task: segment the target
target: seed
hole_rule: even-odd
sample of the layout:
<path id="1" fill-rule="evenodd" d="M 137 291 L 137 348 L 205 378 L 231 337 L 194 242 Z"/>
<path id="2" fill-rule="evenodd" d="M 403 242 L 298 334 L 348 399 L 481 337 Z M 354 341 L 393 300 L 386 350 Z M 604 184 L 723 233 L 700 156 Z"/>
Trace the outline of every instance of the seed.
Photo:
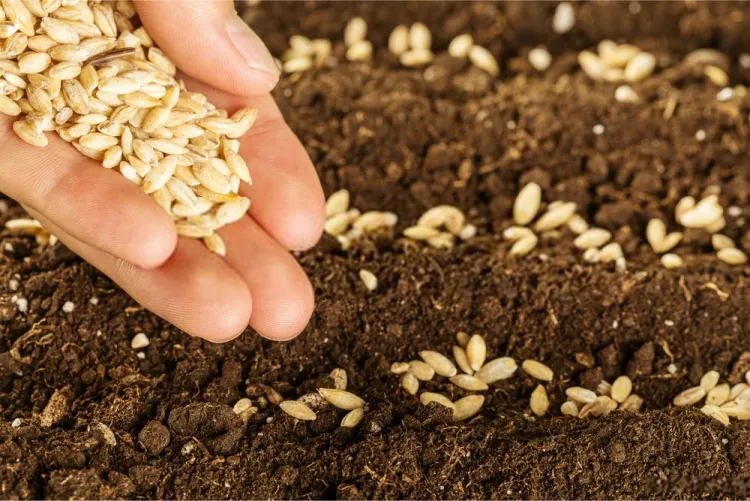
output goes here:
<path id="1" fill-rule="evenodd" d="M 729 416 L 721 409 L 717 406 L 708 404 L 702 407 L 701 410 L 702 413 L 715 419 L 727 427 L 730 423 Z"/>
<path id="2" fill-rule="evenodd" d="M 450 378 L 450 381 L 457 386 L 463 389 L 471 391 L 482 391 L 488 389 L 488 385 L 484 382 L 476 377 L 466 374 L 460 374 Z"/>
<path id="3" fill-rule="evenodd" d="M 362 420 L 364 415 L 364 410 L 361 408 L 356 408 L 347 413 L 344 417 L 341 422 L 341 427 L 351 428 L 355 428 Z"/>
<path id="4" fill-rule="evenodd" d="M 470 336 L 467 333 L 461 331 L 457 332 L 456 337 L 457 342 L 460 347 L 465 348 L 470 340 Z"/>
<path id="5" fill-rule="evenodd" d="M 403 232 L 404 236 L 411 239 L 421 241 L 427 240 L 436 237 L 441 233 L 437 229 L 423 226 L 411 226 L 413 227 L 406 228 Z"/>
<path id="6" fill-rule="evenodd" d="M 552 370 L 547 366 L 538 361 L 529 359 L 522 362 L 522 369 L 530 376 L 536 379 L 543 381 L 550 381 L 554 378 L 554 374 Z"/>
<path id="7" fill-rule="evenodd" d="M 416 395 L 419 389 L 419 382 L 417 378 L 410 372 L 406 372 L 408 373 L 403 374 L 400 380 L 401 385 L 408 394 L 412 395 Z"/>
<path id="8" fill-rule="evenodd" d="M 567 401 L 562 404 L 560 409 L 562 414 L 568 416 L 577 417 L 579 412 L 578 407 L 575 402 L 571 401 Z"/>
<path id="9" fill-rule="evenodd" d="M 104 151 L 118 144 L 118 138 L 99 133 L 89 133 L 79 139 L 80 144 L 85 147 L 95 151 Z"/>
<path id="10" fill-rule="evenodd" d="M 685 211 L 677 220 L 684 226 L 690 228 L 702 228 L 707 226 L 714 222 L 722 216 L 723 212 L 723 208 L 717 203 L 707 199 L 702 200 L 692 208 Z"/>
<path id="11" fill-rule="evenodd" d="M 143 333 L 138 333 L 132 338 L 131 343 L 131 348 L 135 350 L 141 349 L 149 346 L 150 342 L 149 338 Z"/>
<path id="12" fill-rule="evenodd" d="M 389 51 L 396 55 L 400 55 L 407 51 L 409 47 L 409 28 L 405 25 L 399 25 L 390 33 L 388 41 L 388 47 Z"/>
<path id="13" fill-rule="evenodd" d="M 706 389 L 701 386 L 696 386 L 685 390 L 676 396 L 673 400 L 673 404 L 680 407 L 692 405 L 698 402 L 706 396 Z"/>
<path id="14" fill-rule="evenodd" d="M 344 41 L 347 46 L 350 46 L 357 42 L 365 39 L 367 32 L 367 23 L 362 17 L 355 17 L 350 19 L 345 28 L 344 33 Z"/>
<path id="15" fill-rule="evenodd" d="M 649 221 L 646 230 L 646 236 L 647 240 L 655 252 L 659 252 L 662 247 L 664 239 L 666 235 L 666 225 L 659 219 L 654 218 Z"/>
<path id="16" fill-rule="evenodd" d="M 530 399 L 530 408 L 535 415 L 539 416 L 543 416 L 547 411 L 549 407 L 549 399 L 547 393 L 545 389 L 542 385 L 538 385 L 532 393 Z"/>
<path id="17" fill-rule="evenodd" d="M 600 53 L 606 64 L 615 68 L 625 68 L 631 60 L 640 53 L 640 49 L 637 46 L 628 44 L 616 44 L 610 50 L 606 50 L 605 53 Z"/>
<path id="18" fill-rule="evenodd" d="M 529 62 L 534 69 L 538 71 L 542 72 L 549 68 L 552 61 L 552 57 L 548 50 L 542 47 L 538 47 L 529 51 L 528 58 Z"/>
<path id="19" fill-rule="evenodd" d="M 321 388 L 317 390 L 331 405 L 344 410 L 352 410 L 356 408 L 364 407 L 365 401 L 359 397 L 349 392 L 342 390 Z"/>
<path id="20" fill-rule="evenodd" d="M 523 226 L 531 222 L 536 215 L 540 207 L 542 194 L 540 186 L 534 182 L 530 182 L 524 186 L 516 198 L 514 203 L 513 212 L 514 222 L 518 225 Z"/>
<path id="21" fill-rule="evenodd" d="M 739 265 L 747 263 L 747 258 L 746 254 L 742 251 L 736 248 L 725 248 L 717 251 L 717 257 L 723 262 L 730 265 Z"/>
<path id="22" fill-rule="evenodd" d="M 730 402 L 725 404 L 720 407 L 721 411 L 729 417 L 734 417 L 740 420 L 750 420 L 750 407 L 742 405 L 738 405 L 734 402 Z"/>
<path id="23" fill-rule="evenodd" d="M 589 51 L 583 51 L 578 54 L 578 63 L 584 73 L 592 79 L 596 81 L 602 80 L 602 79 L 607 67 L 603 60 L 593 53 Z"/>
<path id="24" fill-rule="evenodd" d="M 315 412 L 305 404 L 301 402 L 292 400 L 287 400 L 279 403 L 279 406 L 282 411 L 292 417 L 299 420 L 310 421 L 316 420 L 317 417 Z"/>
<path id="25" fill-rule="evenodd" d="M 608 244 L 602 248 L 599 254 L 600 261 L 605 263 L 615 261 L 623 257 L 623 251 L 619 243 L 615 242 Z"/>
<path id="26" fill-rule="evenodd" d="M 712 83 L 718 87 L 726 87 L 729 82 L 729 78 L 726 72 L 722 69 L 716 66 L 708 65 L 704 67 L 703 71 L 706 76 Z"/>
<path id="27" fill-rule="evenodd" d="M 165 186 L 167 182 L 173 175 L 177 166 L 177 157 L 170 155 L 158 161 L 157 165 L 149 170 L 148 174 L 144 178 L 142 188 L 145 193 L 149 194 Z"/>
<path id="28" fill-rule="evenodd" d="M 21 72 L 29 74 L 33 74 L 40 73 L 47 69 L 51 63 L 51 57 L 45 53 L 27 53 L 18 58 L 18 65 Z"/>
<path id="29" fill-rule="evenodd" d="M 636 103 L 640 102 L 640 98 L 636 92 L 629 86 L 625 85 L 622 85 L 616 88 L 614 95 L 616 101 L 622 103 Z"/>
<path id="30" fill-rule="evenodd" d="M 575 26 L 575 12 L 572 6 L 569 2 L 560 2 L 557 6 L 553 16 L 552 25 L 553 31 L 558 34 L 564 34 L 570 31 Z"/>
<path id="31" fill-rule="evenodd" d="M 427 406 L 430 402 L 435 402 L 443 406 L 455 411 L 455 407 L 454 403 L 450 401 L 447 397 L 443 395 L 438 393 L 428 392 L 424 392 L 420 394 L 419 400 L 421 404 Z"/>
<path id="32" fill-rule="evenodd" d="M 492 384 L 500 380 L 508 379 L 514 374 L 517 369 L 517 364 L 512 358 L 506 357 L 502 357 L 493 360 L 483 365 L 479 371 L 475 374 L 477 378 L 488 384 Z"/>
<path id="33" fill-rule="evenodd" d="M 582 387 L 572 387 L 565 390 L 568 398 L 576 402 L 587 404 L 596 401 L 597 395 L 592 391 Z"/>
<path id="34" fill-rule="evenodd" d="M 404 373 L 409 370 L 410 366 L 409 363 L 403 362 L 396 362 L 392 364 L 391 363 L 390 371 L 394 374 L 395 374 L 399 375 Z M 432 370 L 431 367 L 430 370 Z"/>
<path id="35" fill-rule="evenodd" d="M 573 215 L 576 209 L 576 204 L 571 202 L 563 203 L 554 207 L 550 206 L 545 214 L 541 216 L 534 226 L 535 231 L 540 232 L 552 230 L 566 224 Z"/>
<path id="36" fill-rule="evenodd" d="M 394 227 L 398 220 L 398 216 L 392 213 L 376 211 L 369 211 L 358 217 L 352 224 L 354 228 L 363 231 L 373 231 L 382 228 Z"/>
<path id="37" fill-rule="evenodd" d="M 247 398 L 242 398 L 235 403 L 233 407 L 235 414 L 239 415 L 243 413 L 252 407 L 252 403 L 251 399 Z"/>
<path id="38" fill-rule="evenodd" d="M 478 68 L 494 76 L 499 74 L 499 66 L 493 54 L 488 49 L 474 44 L 469 51 L 468 57 L 472 64 Z"/>
<path id="39" fill-rule="evenodd" d="M 516 226 L 512 226 L 503 231 L 503 237 L 507 240 L 513 241 L 518 240 L 535 235 L 532 230 L 522 227 Z"/>
<path id="40" fill-rule="evenodd" d="M 539 239 L 534 234 L 527 236 L 520 239 L 514 243 L 509 252 L 510 255 L 518 256 L 522 256 L 527 254 L 536 247 Z"/>
<path id="41" fill-rule="evenodd" d="M 378 284 L 378 280 L 376 276 L 371 272 L 367 270 L 363 269 L 359 271 L 359 276 L 361 280 L 365 286 L 369 291 L 373 291 L 377 288 Z"/>
<path id="42" fill-rule="evenodd" d="M 745 389 L 749 388 L 748 384 L 744 383 L 739 383 L 734 385 L 733 385 L 730 390 L 729 400 L 735 400 Z"/>
<path id="43" fill-rule="evenodd" d="M 310 57 L 306 56 L 301 56 L 292 58 L 284 62 L 283 67 L 283 71 L 286 73 L 296 73 L 303 72 L 313 67 L 313 61 Z"/>
<path id="44" fill-rule="evenodd" d="M 429 50 L 431 47 L 432 39 L 430 30 L 426 25 L 420 22 L 417 22 L 412 24 L 409 30 L 409 43 L 412 49 L 424 49 Z"/>
<path id="45" fill-rule="evenodd" d="M 605 396 L 598 396 L 594 403 L 590 406 L 590 412 L 593 416 L 598 417 L 604 416 L 617 409 L 617 402 L 608 396 L 604 395 Z"/>
<path id="46" fill-rule="evenodd" d="M 465 420 L 477 414 L 481 408 L 485 400 L 483 396 L 479 395 L 469 395 L 454 402 L 454 407 L 453 420 L 457 422 Z"/>
<path id="47" fill-rule="evenodd" d="M 12 116 L 16 116 L 21 113 L 21 109 L 15 101 L 4 95 L 0 94 L 0 113 Z"/>
<path id="48" fill-rule="evenodd" d="M 700 381 L 700 386 L 707 392 L 714 388 L 717 385 L 720 378 L 720 374 L 714 370 L 712 370 L 705 373 L 702 377 Z"/>
<path id="49" fill-rule="evenodd" d="M 656 59 L 652 54 L 645 52 L 640 52 L 631 59 L 625 67 L 623 76 L 626 81 L 631 83 L 640 81 L 646 78 L 652 74 L 656 66 Z"/>
<path id="50" fill-rule="evenodd" d="M 350 61 L 366 61 L 371 59 L 373 51 L 373 47 L 371 42 L 367 40 L 361 40 L 356 42 L 349 46 L 346 53 L 346 58 Z"/>
<path id="51" fill-rule="evenodd" d="M 217 211 L 216 216 L 217 224 L 220 226 L 224 226 L 235 222 L 241 219 L 247 212 L 250 206 L 250 200 L 244 197 L 241 197 L 235 200 L 223 203 Z"/>
<path id="52" fill-rule="evenodd" d="M 429 381 L 434 377 L 435 371 L 431 366 L 424 362 L 418 360 L 414 360 L 408 363 L 408 370 L 418 379 L 422 381 Z"/>
<path id="53" fill-rule="evenodd" d="M 681 257 L 677 255 L 672 253 L 667 253 L 669 254 L 664 254 L 661 258 L 661 262 L 664 267 L 668 269 L 674 269 L 679 268 L 683 266 L 683 261 Z"/>
<path id="54" fill-rule="evenodd" d="M 611 396 L 612 386 L 611 384 L 606 381 L 602 380 L 597 387 L 596 392 L 597 394 L 602 395 L 606 395 Z"/>
<path id="55" fill-rule="evenodd" d="M 728 401 L 730 396 L 730 388 L 728 384 L 720 384 L 708 391 L 706 398 L 706 403 L 714 405 L 721 405 Z"/>
<path id="56" fill-rule="evenodd" d="M 473 37 L 469 34 L 464 34 L 456 36 L 449 44 L 448 49 L 449 55 L 453 57 L 460 58 L 464 58 L 468 56 L 471 49 L 473 45 Z"/>
<path id="57" fill-rule="evenodd" d="M 17 219 L 12 219 L 5 222 L 5 227 L 10 230 L 16 230 L 27 233 L 33 234 L 37 234 L 45 230 L 44 229 L 40 222 L 34 219 L 24 218 Z"/>
<path id="58" fill-rule="evenodd" d="M 474 371 L 478 371 L 483 366 L 486 359 L 487 350 L 485 341 L 481 335 L 475 334 L 470 339 L 466 347 L 466 354 L 471 367 Z"/>
<path id="59" fill-rule="evenodd" d="M 420 357 L 431 367 L 432 367 L 437 374 L 446 377 L 452 377 L 457 374 L 457 370 L 454 364 L 445 356 L 435 351 L 429 350 L 424 350 L 419 352 Z"/>
<path id="60" fill-rule="evenodd" d="M 639 396 L 635 394 L 630 394 L 620 406 L 619 409 L 624 411 L 628 411 L 639 412 L 643 404 L 643 399 Z"/>
<path id="61" fill-rule="evenodd" d="M 462 229 L 457 235 L 461 240 L 466 241 L 472 238 L 476 235 L 477 231 L 477 227 L 472 224 L 466 224 Z"/>
<path id="62" fill-rule="evenodd" d="M 224 241 L 218 234 L 215 233 L 203 238 L 203 242 L 210 251 L 220 256 L 226 256 L 227 252 L 226 245 Z"/>
<path id="63" fill-rule="evenodd" d="M 38 133 L 31 123 L 27 120 L 20 120 L 13 123 L 13 129 L 17 136 L 33 146 L 44 147 L 48 145 L 48 140 L 44 134 Z"/>
<path id="64" fill-rule="evenodd" d="M 619 403 L 623 403 L 630 395 L 632 391 L 632 383 L 631 379 L 627 376 L 620 376 L 613 382 L 611 390 L 610 395 L 615 401 Z"/>
<path id="65" fill-rule="evenodd" d="M 579 235 L 574 241 L 574 245 L 580 249 L 587 249 L 600 247 L 610 240 L 612 235 L 609 231 L 599 228 L 592 228 Z"/>
<path id="66" fill-rule="evenodd" d="M 330 218 L 337 215 L 345 213 L 349 209 L 350 199 L 350 194 L 348 190 L 342 189 L 332 194 L 328 199 L 326 203 L 326 216 Z"/>
<path id="67" fill-rule="evenodd" d="M 452 349 L 454 358 L 459 368 L 465 373 L 469 375 L 474 375 L 474 371 L 469 363 L 469 360 L 466 354 L 466 351 L 462 347 L 453 345 Z"/>

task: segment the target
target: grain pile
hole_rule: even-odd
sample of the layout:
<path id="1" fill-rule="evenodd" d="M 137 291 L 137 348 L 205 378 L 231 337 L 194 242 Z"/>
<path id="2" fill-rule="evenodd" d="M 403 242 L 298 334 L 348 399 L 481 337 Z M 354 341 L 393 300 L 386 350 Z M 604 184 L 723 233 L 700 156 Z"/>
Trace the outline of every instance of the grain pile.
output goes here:
<path id="1" fill-rule="evenodd" d="M 3 42 L 0 58 L 0 113 L 20 117 L 13 125 L 14 132 L 29 144 L 40 147 L 49 145 L 45 132 L 53 131 L 83 154 L 101 163 L 106 169 L 116 169 L 127 179 L 135 183 L 173 218 L 179 235 L 202 239 L 211 251 L 224 256 L 226 249 L 216 230 L 240 219 L 248 210 L 251 201 L 239 194 L 241 182 L 251 183 L 249 168 L 240 155 L 238 139 L 250 129 L 258 115 L 255 108 L 240 109 L 230 117 L 226 111 L 217 109 L 200 93 L 189 92 L 177 77 L 177 68 L 155 44 L 139 21 L 133 4 L 128 0 L 113 2 L 3 0 L 0 9 L 0 38 Z"/>

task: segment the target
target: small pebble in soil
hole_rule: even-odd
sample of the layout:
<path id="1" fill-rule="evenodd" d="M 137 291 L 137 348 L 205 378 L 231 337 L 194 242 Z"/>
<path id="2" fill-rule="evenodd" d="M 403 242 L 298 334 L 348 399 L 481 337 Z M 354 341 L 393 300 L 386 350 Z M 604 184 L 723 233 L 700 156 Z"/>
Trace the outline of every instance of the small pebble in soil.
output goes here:
<path id="1" fill-rule="evenodd" d="M 9 280 L 8 284 L 11 291 L 17 291 L 19 287 L 19 281 L 15 279 L 10 279 L 12 280 Z"/>
<path id="2" fill-rule="evenodd" d="M 95 296 L 94 296 L 89 299 L 89 303 L 92 305 L 98 305 L 99 301 L 99 299 Z"/>
<path id="3" fill-rule="evenodd" d="M 66 301 L 63 305 L 62 307 L 62 311 L 66 313 L 71 313 L 73 312 L 75 308 L 75 304 L 74 303 L 70 301 Z"/>
<path id="4" fill-rule="evenodd" d="M 667 368 L 667 370 L 670 374 L 674 374 L 677 372 L 677 368 L 675 364 L 669 364 Z"/>
<path id="5" fill-rule="evenodd" d="M 592 129 L 593 133 L 597 135 L 601 135 L 604 133 L 605 129 L 603 125 L 601 124 L 596 124 Z"/>
<path id="6" fill-rule="evenodd" d="M 704 141 L 706 138 L 706 133 L 705 131 L 701 129 L 696 132 L 695 136 L 698 141 Z"/>
<path id="7" fill-rule="evenodd" d="M 729 206 L 727 210 L 727 214 L 731 217 L 738 217 L 742 215 L 742 208 L 735 206 Z"/>
<path id="8" fill-rule="evenodd" d="M 11 426 L 13 428 L 18 428 L 21 426 L 22 422 L 20 418 L 17 418 L 12 421 Z"/>
<path id="9" fill-rule="evenodd" d="M 139 349 L 147 347 L 150 343 L 149 338 L 143 333 L 137 333 L 132 339 L 131 344 L 131 348 L 135 349 Z"/>
<path id="10" fill-rule="evenodd" d="M 19 312 L 24 313 L 28 312 L 28 300 L 24 298 L 19 298 L 16 303 Z"/>
<path id="11" fill-rule="evenodd" d="M 137 358 L 141 360 L 145 360 L 146 356 L 145 357 L 145 353 L 141 352 L 138 352 L 136 356 L 137 356 Z"/>
<path id="12" fill-rule="evenodd" d="M 665 322 L 664 322 L 666 326 L 670 326 L 668 327 L 674 326 L 674 322 L 670 320 L 665 320 Z"/>

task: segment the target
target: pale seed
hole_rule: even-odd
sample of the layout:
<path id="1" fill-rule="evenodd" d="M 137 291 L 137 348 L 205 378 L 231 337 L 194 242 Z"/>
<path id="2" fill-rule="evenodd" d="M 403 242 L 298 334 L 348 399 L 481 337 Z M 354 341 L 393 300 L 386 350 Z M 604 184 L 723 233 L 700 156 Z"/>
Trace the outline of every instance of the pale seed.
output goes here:
<path id="1" fill-rule="evenodd" d="M 378 280 L 376 276 L 371 272 L 364 269 L 359 271 L 359 275 L 360 279 L 369 291 L 373 291 L 377 288 L 378 284 Z"/>
<path id="2" fill-rule="evenodd" d="M 396 55 L 400 55 L 407 51 L 409 47 L 409 28 L 405 25 L 399 25 L 390 33 L 388 41 L 388 47 L 389 51 Z"/>
<path id="3" fill-rule="evenodd" d="M 620 376 L 613 383 L 611 388 L 610 395 L 615 401 L 619 403 L 623 403 L 631 394 L 633 385 L 631 379 L 627 376 Z"/>
<path id="4" fill-rule="evenodd" d="M 562 404 L 560 409 L 562 414 L 568 416 L 577 417 L 579 412 L 578 407 L 575 402 L 571 401 L 567 401 Z"/>
<path id="5" fill-rule="evenodd" d="M 418 360 L 414 360 L 408 363 L 408 371 L 412 373 L 418 379 L 422 381 L 429 381 L 434 377 L 435 371 L 431 366 L 424 362 Z"/>
<path id="6" fill-rule="evenodd" d="M 518 256 L 522 256 L 527 254 L 536 247 L 539 239 L 534 234 L 527 236 L 520 239 L 514 243 L 509 252 L 510 255 Z"/>
<path id="7" fill-rule="evenodd" d="M 701 409 L 702 413 L 715 419 L 721 423 L 725 426 L 728 426 L 730 423 L 729 417 L 724 410 L 715 405 L 706 404 Z"/>
<path id="8" fill-rule="evenodd" d="M 511 226 L 503 231 L 503 237 L 507 240 L 515 241 L 518 240 L 535 235 L 532 230 L 523 227 L 515 226 Z"/>
<path id="9" fill-rule="evenodd" d="M 552 62 L 552 57 L 548 50 L 542 47 L 537 47 L 529 51 L 528 58 L 530 65 L 536 70 L 542 72 L 549 68 Z"/>
<path id="10" fill-rule="evenodd" d="M 149 346 L 150 342 L 149 338 L 143 333 L 138 333 L 132 338 L 131 343 L 131 348 L 135 350 L 141 349 Z"/>
<path id="11" fill-rule="evenodd" d="M 622 103 L 636 103 L 640 102 L 640 98 L 636 92 L 630 86 L 622 85 L 617 87 L 614 94 L 615 100 Z"/>
<path id="12" fill-rule="evenodd" d="M 720 384 L 708 391 L 706 398 L 706 403 L 714 405 L 721 405 L 729 400 L 731 390 L 728 384 Z"/>
<path id="13" fill-rule="evenodd" d="M 337 215 L 345 213 L 349 209 L 350 199 L 350 194 L 348 190 L 342 189 L 332 194 L 328 199 L 326 203 L 326 216 L 330 218 Z"/>
<path id="14" fill-rule="evenodd" d="M 466 352 L 462 347 L 454 345 L 452 348 L 454 358 L 459 368 L 465 373 L 469 375 L 474 375 L 474 371 L 470 365 Z"/>
<path id="15" fill-rule="evenodd" d="M 530 182 L 524 186 L 517 196 L 514 203 L 513 212 L 514 222 L 518 225 L 524 226 L 532 221 L 536 215 L 540 207 L 542 194 L 540 186 L 534 182 Z"/>
<path id="16" fill-rule="evenodd" d="M 373 47 L 371 42 L 367 40 L 360 40 L 349 46 L 346 53 L 347 60 L 355 62 L 364 61 L 371 59 L 373 51 Z"/>
<path id="17" fill-rule="evenodd" d="M 450 378 L 450 381 L 457 386 L 463 389 L 471 391 L 482 391 L 488 389 L 488 385 L 484 382 L 476 377 L 466 374 L 460 374 Z"/>
<path id="18" fill-rule="evenodd" d="M 615 261 L 623 257 L 623 251 L 619 243 L 614 242 L 604 246 L 601 250 L 599 254 L 600 260 L 605 263 Z"/>
<path id="19" fill-rule="evenodd" d="M 583 250 L 593 248 L 599 248 L 610 240 L 612 235 L 609 231 L 599 228 L 592 228 L 579 235 L 574 241 L 574 245 L 578 248 Z"/>
<path id="20" fill-rule="evenodd" d="M 575 12 L 572 6 L 569 2 L 562 2 L 557 5 L 552 21 L 552 27 L 554 32 L 558 34 L 563 34 L 569 32 L 575 25 Z"/>
<path id="21" fill-rule="evenodd" d="M 469 340 L 466 347 L 466 354 L 471 367 L 474 371 L 478 371 L 483 366 L 486 359 L 487 350 L 485 341 L 481 335 L 475 334 Z"/>
<path id="22" fill-rule="evenodd" d="M 700 381 L 700 386 L 707 392 L 713 389 L 717 385 L 720 378 L 720 374 L 716 370 L 712 370 L 705 373 L 702 377 Z"/>
<path id="23" fill-rule="evenodd" d="M 538 416 L 543 416 L 548 411 L 549 405 L 549 399 L 547 393 L 545 389 L 542 385 L 538 385 L 532 393 L 530 399 L 530 408 L 533 413 Z"/>
<path id="24" fill-rule="evenodd" d="M 220 256 L 226 256 L 227 251 L 225 241 L 217 234 L 215 233 L 203 238 L 203 242 L 210 251 Z"/>
<path id="25" fill-rule="evenodd" d="M 490 361 L 483 365 L 479 371 L 475 374 L 477 378 L 483 381 L 489 385 L 500 380 L 508 379 L 514 374 L 517 369 L 517 364 L 512 358 L 506 357 L 502 357 Z"/>
<path id="26" fill-rule="evenodd" d="M 698 402 L 706 396 L 706 390 L 700 386 L 696 386 L 685 390 L 676 396 L 673 400 L 673 404 L 680 407 L 692 405 Z"/>
<path id="27" fill-rule="evenodd" d="M 365 39 L 367 32 L 367 23 L 362 17 L 355 17 L 350 19 L 345 28 L 344 33 L 344 41 L 347 46 L 350 46 L 357 42 Z"/>
<path id="28" fill-rule="evenodd" d="M 703 71 L 707 78 L 715 85 L 722 88 L 727 86 L 729 82 L 729 78 L 726 72 L 722 69 L 716 66 L 708 65 L 704 67 Z"/>
<path id="29" fill-rule="evenodd" d="M 623 76 L 625 80 L 632 83 L 641 81 L 652 74 L 656 66 L 656 59 L 651 53 L 641 52 L 631 58 L 624 69 Z"/>
<path id="30" fill-rule="evenodd" d="M 317 390 L 331 405 L 344 410 L 352 410 L 356 408 L 364 407 L 365 401 L 352 393 L 343 390 L 333 389 L 321 388 Z"/>
<path id="31" fill-rule="evenodd" d="M 330 376 L 333 381 L 335 389 L 340 390 L 347 390 L 348 380 L 347 374 L 345 370 L 341 368 L 336 368 L 331 371 Z"/>
<path id="32" fill-rule="evenodd" d="M 355 428 L 362 420 L 364 415 L 364 410 L 361 408 L 356 408 L 347 413 L 344 417 L 341 422 L 341 427 L 351 428 Z"/>
<path id="33" fill-rule="evenodd" d="M 415 375 L 410 372 L 405 372 L 401 377 L 400 381 L 401 385 L 408 394 L 412 395 L 416 395 L 419 389 L 419 382 Z"/>
<path id="34" fill-rule="evenodd" d="M 468 57 L 472 64 L 478 68 L 485 71 L 491 75 L 495 76 L 495 75 L 499 74 L 499 66 L 493 54 L 488 49 L 474 44 L 469 51 Z"/>
<path id="35" fill-rule="evenodd" d="M 457 370 L 454 364 L 445 356 L 435 351 L 429 350 L 424 350 L 419 352 L 420 357 L 431 367 L 432 367 L 437 374 L 446 377 L 452 377 L 457 374 Z"/>
<path id="36" fill-rule="evenodd" d="M 445 396 L 441 394 L 437 393 L 429 392 L 424 392 L 420 394 L 419 399 L 421 404 L 427 406 L 430 402 L 435 402 L 445 407 L 455 410 L 455 406 L 453 402 Z"/>
<path id="37" fill-rule="evenodd" d="M 449 44 L 448 49 L 449 56 L 450 54 L 453 57 L 460 58 L 464 58 L 468 56 L 472 46 L 473 46 L 473 37 L 469 34 L 464 34 L 456 36 Z"/>
<path id="38" fill-rule="evenodd" d="M 457 422 L 465 420 L 477 414 L 480 410 L 485 400 L 483 396 L 479 395 L 469 395 L 454 402 L 454 407 L 453 420 Z"/>
<path id="39" fill-rule="evenodd" d="M 470 340 L 470 336 L 467 333 L 461 331 L 457 332 L 456 337 L 457 342 L 460 347 L 465 348 Z"/>
<path id="40" fill-rule="evenodd" d="M 552 206 L 544 213 L 534 225 L 534 229 L 539 232 L 548 231 L 559 227 L 567 223 L 568 221 L 574 214 L 576 209 L 576 204 L 572 202 L 565 203 L 562 203 L 552 208 Z"/>
<path id="41" fill-rule="evenodd" d="M 619 407 L 620 410 L 638 412 L 641 408 L 643 404 L 643 399 L 639 396 L 635 394 L 630 394 L 625 400 Z"/>
<path id="42" fill-rule="evenodd" d="M 664 254 L 661 258 L 661 263 L 665 268 L 670 269 L 674 269 L 679 268 L 683 266 L 683 261 L 681 257 L 677 255 L 672 253 L 667 253 L 669 254 Z"/>
<path id="43" fill-rule="evenodd" d="M 279 403 L 279 406 L 282 411 L 292 417 L 299 420 L 310 421 L 316 420 L 316 413 L 305 404 L 301 402 L 292 400 L 287 400 Z"/>
<path id="44" fill-rule="evenodd" d="M 431 48 L 432 40 L 431 32 L 427 26 L 421 22 L 417 22 L 412 24 L 409 30 L 409 43 L 412 49 L 425 49 L 429 50 Z"/>
<path id="45" fill-rule="evenodd" d="M 593 80 L 598 81 L 602 79 L 607 67 L 603 60 L 598 56 L 592 52 L 588 51 L 583 51 L 578 54 L 578 63 L 584 73 Z"/>
<path id="46" fill-rule="evenodd" d="M 554 377 L 554 372 L 547 366 L 535 360 L 528 359 L 523 361 L 522 368 L 529 376 L 542 381 L 552 381 Z"/>
<path id="47" fill-rule="evenodd" d="M 247 212 L 250 206 L 250 200 L 244 197 L 241 197 L 235 200 L 223 203 L 219 208 L 216 215 L 217 223 L 221 226 L 227 225 L 235 222 L 242 218 Z"/>
<path id="48" fill-rule="evenodd" d="M 573 400 L 577 402 L 586 404 L 594 402 L 598 396 L 594 392 L 585 388 L 581 387 L 572 387 L 565 390 L 565 392 L 569 399 Z"/>
<path id="49" fill-rule="evenodd" d="M 739 249 L 735 248 L 725 248 L 717 251 L 717 257 L 723 262 L 730 265 L 739 265 L 747 263 L 747 256 L 744 252 Z"/>
<path id="50" fill-rule="evenodd" d="M 410 367 L 409 363 L 403 362 L 395 362 L 391 365 L 390 369 L 391 373 L 398 375 L 402 374 L 408 371 Z"/>

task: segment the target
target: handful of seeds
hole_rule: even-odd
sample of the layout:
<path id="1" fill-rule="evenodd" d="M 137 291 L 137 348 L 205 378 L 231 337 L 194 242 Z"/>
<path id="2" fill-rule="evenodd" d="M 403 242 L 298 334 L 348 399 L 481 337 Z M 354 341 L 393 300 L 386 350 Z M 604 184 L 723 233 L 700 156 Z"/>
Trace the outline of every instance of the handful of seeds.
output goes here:
<path id="1" fill-rule="evenodd" d="M 155 45 L 138 20 L 131 0 L 108 2 L 70 0 L 0 0 L 0 112 L 12 116 L 25 115 L 13 125 L 14 133 L 31 145 L 43 147 L 49 144 L 44 132 L 53 131 L 83 154 L 102 163 L 106 169 L 116 168 L 126 178 L 142 187 L 174 220 L 179 235 L 202 239 L 211 251 L 225 256 L 226 247 L 215 231 L 240 219 L 249 208 L 250 201 L 238 194 L 241 181 L 251 183 L 248 167 L 240 155 L 238 138 L 248 131 L 256 119 L 257 108 L 244 108 L 231 115 L 209 103 L 204 95 L 187 91 L 183 82 L 176 79 L 176 67 Z"/>

